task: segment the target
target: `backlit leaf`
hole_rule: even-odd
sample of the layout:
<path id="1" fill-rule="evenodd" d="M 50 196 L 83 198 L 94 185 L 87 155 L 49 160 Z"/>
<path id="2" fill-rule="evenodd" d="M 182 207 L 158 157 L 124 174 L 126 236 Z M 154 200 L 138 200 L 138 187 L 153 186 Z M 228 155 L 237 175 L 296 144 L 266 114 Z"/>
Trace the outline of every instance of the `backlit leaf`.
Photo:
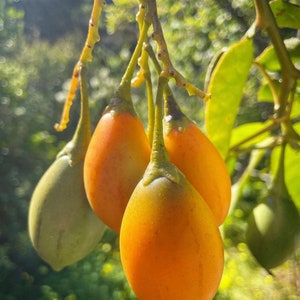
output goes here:
<path id="1" fill-rule="evenodd" d="M 256 61 L 266 69 L 270 71 L 280 71 L 281 67 L 278 60 L 273 46 L 269 46 L 264 50 L 256 60 Z M 300 40 L 297 38 L 291 38 L 284 41 L 286 47 L 293 63 L 299 62 L 300 60 Z"/>
<path id="2" fill-rule="evenodd" d="M 231 137 L 231 133 L 241 101 L 244 87 L 246 82 L 253 59 L 253 40 L 245 38 L 229 47 L 227 51 L 222 56 L 218 62 L 212 74 L 208 87 L 207 92 L 211 94 L 211 99 L 207 102 L 205 114 L 205 122 L 207 135 L 214 144 L 221 154 L 224 159 L 227 155 Z"/>
<path id="3" fill-rule="evenodd" d="M 282 28 L 289 28 L 300 29 L 300 6 L 280 0 L 270 1 L 270 6 L 273 13 L 276 19 L 277 25 Z"/>

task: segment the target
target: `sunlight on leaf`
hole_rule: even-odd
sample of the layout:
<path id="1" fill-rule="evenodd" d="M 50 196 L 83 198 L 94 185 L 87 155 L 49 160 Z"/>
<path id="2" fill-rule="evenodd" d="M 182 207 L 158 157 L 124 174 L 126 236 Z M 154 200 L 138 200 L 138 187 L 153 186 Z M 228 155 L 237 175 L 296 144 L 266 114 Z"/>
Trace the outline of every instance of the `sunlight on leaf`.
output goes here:
<path id="1" fill-rule="evenodd" d="M 264 50 L 256 60 L 256 62 L 257 62 L 265 68 L 270 71 L 280 71 L 281 67 L 278 60 L 273 46 L 269 46 Z M 293 63 L 299 62 L 300 60 L 300 40 L 297 38 L 291 38 L 284 41 L 286 47 Z"/>
<path id="2" fill-rule="evenodd" d="M 230 143 L 231 133 L 238 111 L 243 92 L 244 86 L 246 82 L 253 59 L 253 41 L 250 39 L 242 39 L 242 40 L 232 45 L 222 56 L 212 74 L 212 76 L 208 86 L 208 93 L 212 95 L 211 99 L 207 102 L 205 114 L 206 120 L 206 130 L 208 136 L 220 152 L 223 158 L 226 158 Z"/>
<path id="3" fill-rule="evenodd" d="M 276 19 L 277 25 L 282 28 L 289 28 L 300 29 L 300 6 L 280 0 L 270 1 L 270 6 L 274 15 Z"/>

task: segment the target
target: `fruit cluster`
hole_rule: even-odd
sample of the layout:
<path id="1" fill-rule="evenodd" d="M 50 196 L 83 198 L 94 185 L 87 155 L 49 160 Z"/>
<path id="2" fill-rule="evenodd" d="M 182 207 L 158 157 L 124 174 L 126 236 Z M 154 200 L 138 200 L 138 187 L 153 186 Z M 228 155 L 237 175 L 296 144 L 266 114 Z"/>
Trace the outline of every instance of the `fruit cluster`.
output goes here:
<path id="1" fill-rule="evenodd" d="M 203 132 L 182 111 L 169 86 L 169 79 L 174 78 L 178 86 L 183 87 L 191 94 L 206 98 L 206 94 L 187 81 L 172 65 L 157 12 L 156 0 L 141 0 L 137 17 L 139 36 L 136 47 L 121 82 L 109 104 L 103 112 L 93 133 L 91 135 L 86 78 L 87 63 L 91 61 L 93 45 L 100 39 L 97 30 L 101 11 L 105 3 L 100 0 L 95 0 L 92 12 L 86 44 L 74 69 L 70 90 L 65 105 L 61 122 L 55 129 L 62 130 L 66 127 L 70 107 L 78 87 L 81 93 L 81 115 L 73 138 L 58 155 L 56 159 L 41 178 L 33 193 L 29 209 L 29 232 L 32 243 L 38 254 L 57 271 L 80 260 L 93 250 L 100 240 L 105 229 L 109 227 L 119 235 L 121 260 L 127 279 L 140 300 L 177 300 L 212 299 L 216 293 L 222 276 L 224 261 L 224 250 L 219 228 L 227 216 L 231 203 L 231 182 L 226 166 L 219 152 Z M 253 255 L 265 269 L 269 270 L 285 262 L 299 245 L 300 227 L 299 213 L 286 187 L 284 176 L 284 164 L 285 150 L 289 143 L 289 133 L 293 138 L 297 135 L 291 128 L 285 111 L 286 101 L 281 99 L 284 105 L 280 106 L 275 98 L 275 111 L 278 118 L 268 130 L 274 129 L 282 121 L 282 140 L 274 144 L 282 146 L 277 170 L 266 198 L 258 204 L 250 215 L 246 232 L 246 242 Z M 232 82 L 238 83 L 235 98 L 239 98 L 253 61 L 253 30 L 248 35 L 216 58 L 208 75 L 208 92 L 214 96 L 206 107 L 206 112 L 222 111 L 221 103 L 228 106 L 227 99 L 232 96 Z M 138 115 L 132 101 L 131 90 L 145 84 L 147 94 L 148 108 L 147 131 Z M 237 55 L 242 56 L 244 61 L 242 68 L 247 71 L 236 80 L 236 73 L 231 81 L 229 71 Z M 219 123 L 208 126 L 212 119 L 208 112 L 206 120 L 208 134 L 217 130 Z M 154 73 L 157 84 L 155 98 L 152 83 Z M 218 88 L 217 82 L 223 81 L 226 76 L 226 87 Z M 228 149 L 223 149 L 214 141 L 224 157 Z M 151 45 L 153 40 L 157 43 L 156 53 Z M 138 64 L 140 69 L 133 77 Z M 152 35 L 147 33 L 152 25 Z"/>
<path id="2" fill-rule="evenodd" d="M 163 46 L 162 32 L 157 21 L 155 7 L 151 7 L 155 1 L 149 1 L 149 7 L 141 6 L 138 17 L 141 31 L 139 40 L 123 79 L 114 97 L 103 113 L 92 135 L 90 131 L 85 74 L 86 68 L 84 64 L 79 64 L 78 73 L 80 85 L 82 107 L 80 120 L 73 139 L 58 156 L 56 160 L 40 180 L 32 196 L 29 212 L 29 231 L 32 242 L 39 255 L 57 271 L 79 260 L 88 254 L 98 242 L 106 225 L 115 231 L 120 235 L 120 251 L 122 264 L 128 280 L 139 299 L 211 299 L 215 295 L 223 272 L 224 252 L 219 226 L 223 223 L 229 209 L 231 194 L 230 178 L 223 160 L 216 149 L 206 136 L 180 109 L 168 85 L 169 77 L 164 59 L 161 69 L 159 62 L 152 57 L 159 74 L 155 102 L 150 96 L 149 103 L 149 126 L 147 134 L 140 119 L 136 114 L 131 98 L 131 78 L 139 56 L 149 58 L 145 44 L 148 28 L 152 25 L 160 37 L 156 41 Z M 142 71 L 138 73 L 144 76 L 139 82 L 146 82 L 148 88 L 152 89 L 151 83 Z M 142 70 L 147 70 L 148 58 L 139 63 Z M 148 22 L 150 10 L 153 20 Z"/>
<path id="3" fill-rule="evenodd" d="M 162 68 L 155 55 L 145 47 L 148 29 L 152 25 L 160 38 L 155 38 L 160 46 L 165 47 L 161 29 L 157 20 L 155 1 L 149 1 L 149 6 L 141 5 L 137 19 L 141 30 L 138 42 L 122 81 L 114 97 L 103 113 L 93 134 L 91 136 L 86 83 L 86 64 L 80 60 L 74 71 L 75 89 L 80 82 L 82 110 L 81 117 L 72 141 L 66 146 L 40 180 L 33 194 L 29 210 L 29 231 L 32 242 L 39 255 L 55 269 L 59 270 L 85 257 L 99 241 L 106 225 L 120 234 L 120 251 L 123 267 L 130 284 L 140 299 L 211 299 L 216 292 L 223 272 L 224 252 L 222 240 L 219 229 L 229 210 L 231 191 L 230 178 L 223 160 L 217 150 L 201 130 L 180 109 L 168 85 L 169 76 L 166 72 L 166 60 L 162 59 Z M 149 108 L 148 133 L 144 128 L 141 119 L 137 116 L 131 98 L 131 80 L 139 55 L 140 77 L 134 82 L 147 83 Z M 156 99 L 152 98 L 152 86 L 150 78 L 145 71 L 149 69 L 148 63 L 149 53 L 159 74 Z"/>

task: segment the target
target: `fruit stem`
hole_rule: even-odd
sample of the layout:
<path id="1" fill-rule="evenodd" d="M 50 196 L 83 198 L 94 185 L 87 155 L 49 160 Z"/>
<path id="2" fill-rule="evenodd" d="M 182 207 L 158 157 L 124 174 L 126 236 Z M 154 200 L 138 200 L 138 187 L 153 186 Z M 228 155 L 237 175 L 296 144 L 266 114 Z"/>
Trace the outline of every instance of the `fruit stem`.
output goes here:
<path id="1" fill-rule="evenodd" d="M 144 65 L 145 74 L 144 74 L 146 82 L 147 95 L 148 103 L 148 125 L 147 132 L 149 143 L 152 144 L 153 140 L 154 124 L 155 112 L 154 105 L 154 101 L 152 85 L 151 75 L 148 63 L 148 53 L 144 55 L 147 56 L 147 60 Z M 143 52 L 147 53 L 146 51 Z"/>
<path id="2" fill-rule="evenodd" d="M 169 84 L 166 84 L 164 89 L 165 109 L 165 122 L 167 126 L 166 131 L 167 132 L 173 128 L 173 126 L 178 127 L 176 128 L 180 127 L 184 130 L 186 123 L 190 122 L 190 121 L 184 114 L 181 110 L 175 99 Z M 162 69 L 157 59 L 153 50 L 153 49 L 149 43 L 145 44 L 145 49 L 151 59 L 158 74 L 162 73 Z M 174 124 L 177 120 L 180 124 Z"/>
<path id="3" fill-rule="evenodd" d="M 229 210 L 228 215 L 232 215 L 238 203 L 238 202 L 241 198 L 241 194 L 246 183 L 247 183 L 249 176 L 250 178 L 251 173 L 260 161 L 265 153 L 265 149 L 256 149 L 251 152 L 250 159 L 247 166 L 240 177 L 238 181 L 232 185 L 232 193 L 231 202 Z"/>
<path id="4" fill-rule="evenodd" d="M 276 171 L 273 183 L 273 189 L 277 191 L 279 196 L 283 191 L 287 191 L 286 184 L 285 186 L 284 165 L 285 151 L 287 143 L 284 140 L 280 148 L 281 152 L 280 153 L 277 171 Z"/>
<path id="5" fill-rule="evenodd" d="M 158 85 L 156 98 L 155 105 L 155 113 L 154 126 L 153 137 L 152 150 L 150 159 L 150 163 L 145 172 L 143 179 L 143 184 L 146 185 L 150 184 L 152 181 L 160 177 L 165 177 L 174 182 L 179 183 L 179 176 L 177 168 L 172 164 L 170 162 L 168 154 L 164 144 L 163 133 L 163 121 L 162 123 L 163 115 L 163 95 L 164 89 L 168 82 L 168 78 L 160 74 L 158 81 Z"/>
<path id="6" fill-rule="evenodd" d="M 86 73 L 87 71 L 87 67 L 82 65 L 79 70 L 80 87 L 81 97 L 81 109 L 80 116 L 75 132 L 71 141 L 58 153 L 57 158 L 64 155 L 68 155 L 70 159 L 70 165 L 73 166 L 84 159 L 91 137 L 91 131 L 90 118 L 88 97 L 87 84 L 87 77 Z"/>
<path id="7" fill-rule="evenodd" d="M 131 93 L 131 82 L 142 48 L 143 44 L 147 37 L 147 33 L 149 28 L 151 24 L 148 19 L 147 12 L 148 10 L 144 4 L 140 4 L 139 8 L 139 12 L 137 14 L 136 19 L 139 25 L 139 28 L 141 28 L 139 37 L 134 51 L 132 55 L 126 70 L 123 76 L 119 87 L 116 92 L 116 97 L 124 100 L 131 103 L 132 102 Z"/>
<path id="8" fill-rule="evenodd" d="M 148 105 L 148 121 L 147 134 L 150 145 L 151 145 L 153 140 L 154 120 L 154 104 L 153 89 L 150 69 L 148 59 L 149 61 L 149 55 L 146 49 L 148 42 L 145 42 L 143 45 L 142 52 L 140 57 L 138 61 L 140 68 L 135 78 L 132 80 L 131 85 L 134 87 L 139 87 L 142 83 L 146 82 L 147 97 Z"/>

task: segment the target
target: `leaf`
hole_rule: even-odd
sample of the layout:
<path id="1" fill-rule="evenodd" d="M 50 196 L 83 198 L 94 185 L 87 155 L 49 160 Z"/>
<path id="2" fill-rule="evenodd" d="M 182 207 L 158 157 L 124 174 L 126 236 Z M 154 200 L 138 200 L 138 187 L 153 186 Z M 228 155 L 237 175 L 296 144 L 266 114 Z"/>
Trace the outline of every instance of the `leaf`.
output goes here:
<path id="1" fill-rule="evenodd" d="M 290 117 L 291 119 L 296 118 L 299 120 L 300 116 L 300 93 L 299 93 L 295 95 L 295 100 L 293 104 L 291 113 Z"/>
<path id="2" fill-rule="evenodd" d="M 238 144 L 246 139 L 251 137 L 254 134 L 262 130 L 268 126 L 272 124 L 272 121 L 267 121 L 265 122 L 253 122 L 244 124 L 237 127 L 232 130 L 232 133 L 230 143 L 230 147 L 232 147 Z M 247 142 L 243 144 L 243 148 L 249 147 L 261 142 L 270 136 L 270 132 L 268 131 L 267 131 L 253 138 Z"/>
<path id="3" fill-rule="evenodd" d="M 266 69 L 270 71 L 280 71 L 281 67 L 278 60 L 273 46 L 269 46 L 257 57 L 256 61 Z M 284 42 L 287 49 L 290 57 L 293 63 L 295 64 L 295 63 L 300 61 L 300 40 L 297 38 L 289 38 L 291 39 L 286 39 Z"/>
<path id="4" fill-rule="evenodd" d="M 260 101 L 273 102 L 273 96 L 270 88 L 268 83 L 267 82 L 263 82 L 259 88 L 257 94 L 257 100 Z M 278 94 L 280 94 L 281 90 L 281 85 L 279 80 L 273 80 L 273 84 Z M 294 97 L 294 102 L 300 102 L 300 90 L 296 90 Z M 298 86 L 300 84 L 300 80 L 299 82 Z M 295 104 L 296 103 L 292 104 L 295 105 Z"/>
<path id="5" fill-rule="evenodd" d="M 273 95 L 272 93 L 269 85 L 268 82 L 264 81 L 259 88 L 257 94 L 257 99 L 258 101 L 262 101 L 273 102 Z M 274 80 L 276 79 L 272 80 L 273 84 L 276 89 L 277 93 L 281 92 L 280 91 L 280 85 L 281 87 L 279 80 Z"/>
<path id="6" fill-rule="evenodd" d="M 253 60 L 253 40 L 245 38 L 231 46 L 222 56 L 218 62 L 216 67 L 213 72 L 208 87 L 207 92 L 211 94 L 211 99 L 206 103 L 205 118 L 206 131 L 209 138 L 220 152 L 224 159 L 227 155 L 231 137 L 231 133 L 238 111 L 244 88 Z"/>
<path id="7" fill-rule="evenodd" d="M 276 20 L 278 26 L 282 28 L 289 28 L 300 29 L 300 6 L 280 0 L 270 1 L 270 6 Z"/>

